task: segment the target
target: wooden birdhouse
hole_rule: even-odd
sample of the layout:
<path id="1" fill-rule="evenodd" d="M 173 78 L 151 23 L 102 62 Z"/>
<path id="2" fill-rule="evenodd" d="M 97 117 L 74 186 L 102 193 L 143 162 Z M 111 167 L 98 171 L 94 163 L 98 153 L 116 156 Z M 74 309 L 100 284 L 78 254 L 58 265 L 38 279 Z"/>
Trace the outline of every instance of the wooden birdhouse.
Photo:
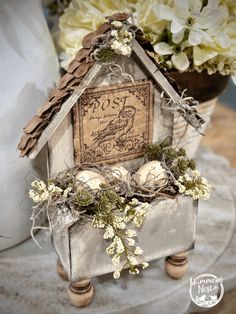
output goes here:
<path id="1" fill-rule="evenodd" d="M 145 147 L 149 144 L 157 142 L 169 136 L 175 147 L 182 144 L 180 134 L 188 123 L 198 129 L 203 121 L 198 115 L 192 98 L 185 100 L 158 69 L 157 65 L 152 57 L 153 49 L 151 45 L 143 36 L 142 32 L 127 22 L 129 15 L 120 13 L 108 18 L 108 22 L 100 26 L 96 31 L 85 36 L 82 43 L 83 48 L 79 50 L 74 59 L 69 65 L 67 73 L 61 78 L 57 87 L 50 94 L 48 99 L 24 128 L 24 134 L 18 146 L 22 157 L 26 155 L 33 160 L 46 144 L 47 145 L 49 178 L 64 170 L 82 164 L 110 165 L 119 164 L 131 171 L 138 169 L 144 162 Z M 182 197 L 177 200 L 164 200 L 150 205 L 157 211 L 150 211 L 146 224 L 140 235 L 140 240 L 145 246 L 148 260 L 174 255 L 167 258 L 167 271 L 174 277 L 181 277 L 185 272 L 187 263 L 186 254 L 174 254 L 191 249 L 194 245 L 197 203 L 188 197 Z M 60 258 L 58 269 L 61 274 L 65 271 L 71 282 L 69 291 L 72 302 L 78 306 L 85 306 L 91 301 L 93 292 L 88 279 L 93 276 L 112 271 L 112 265 L 101 248 L 100 230 L 78 226 L 65 229 L 61 233 L 55 227 L 52 233 L 54 245 Z M 123 47 L 119 46 L 119 35 L 124 29 L 129 32 L 130 40 L 123 42 Z M 159 244 L 153 249 L 153 240 L 148 241 L 149 237 L 154 237 Z M 91 250 L 87 249 L 92 238 L 95 242 Z M 98 268 L 96 259 L 105 262 Z"/>

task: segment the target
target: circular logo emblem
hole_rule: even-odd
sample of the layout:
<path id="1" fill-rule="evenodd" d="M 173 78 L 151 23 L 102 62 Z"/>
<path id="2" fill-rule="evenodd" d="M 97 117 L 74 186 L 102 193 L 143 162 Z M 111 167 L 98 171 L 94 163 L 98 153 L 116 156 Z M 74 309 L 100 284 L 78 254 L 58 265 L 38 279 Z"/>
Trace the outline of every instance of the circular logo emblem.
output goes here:
<path id="1" fill-rule="evenodd" d="M 200 275 L 196 277 L 190 277 L 190 295 L 193 302 L 200 307 L 207 308 L 213 307 L 214 306 L 219 303 L 222 298 L 224 293 L 223 280 L 223 279 L 209 273 L 205 273 Z"/>

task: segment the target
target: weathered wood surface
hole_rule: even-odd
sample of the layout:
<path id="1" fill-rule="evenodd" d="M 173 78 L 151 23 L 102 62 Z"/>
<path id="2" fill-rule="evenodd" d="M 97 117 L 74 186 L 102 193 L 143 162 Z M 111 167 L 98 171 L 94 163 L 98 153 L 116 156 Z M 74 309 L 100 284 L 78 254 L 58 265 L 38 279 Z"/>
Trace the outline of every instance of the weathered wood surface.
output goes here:
<path id="1" fill-rule="evenodd" d="M 72 167 L 75 165 L 74 160 L 73 134 L 73 129 L 71 121 L 71 112 L 69 112 L 62 122 L 53 134 L 48 142 L 48 147 L 49 177 L 51 177 L 57 173 L 64 170 Z"/>
<path id="2" fill-rule="evenodd" d="M 68 290 L 69 297 L 73 305 L 80 308 L 88 306 L 92 301 L 94 293 L 94 289 L 89 280 L 87 279 L 83 279 L 83 280 L 75 282 L 70 282 L 70 284 Z"/>
<path id="3" fill-rule="evenodd" d="M 165 77 L 157 68 L 157 67 L 147 55 L 146 53 L 137 41 L 135 40 L 133 44 L 133 51 L 138 59 L 142 62 L 143 65 L 154 80 L 161 88 L 167 95 L 175 101 L 181 100 L 181 98 L 179 95 Z"/>
<path id="4" fill-rule="evenodd" d="M 170 256 L 167 257 L 165 261 L 165 268 L 167 273 L 171 278 L 178 279 L 182 278 L 187 272 L 188 268 L 188 253 L 186 252 L 181 252 L 174 255 Z"/>
<path id="5" fill-rule="evenodd" d="M 151 204 L 144 223 L 142 227 L 138 232 L 138 236 L 139 244 L 144 251 L 144 257 L 148 262 L 155 259 L 172 255 L 176 253 L 192 249 L 195 241 L 197 209 L 197 202 L 188 197 L 179 197 L 174 200 L 164 200 L 157 202 Z M 99 275 L 105 274 L 114 271 L 114 267 L 109 256 L 106 254 L 105 250 L 108 244 L 104 241 L 103 236 L 104 230 L 95 229 L 90 223 L 86 224 L 79 224 L 71 228 L 69 233 L 65 228 L 60 233 L 60 225 L 54 226 L 53 235 L 54 245 L 64 267 L 69 276 L 70 280 L 76 281 L 85 278 L 90 278 Z M 61 239 L 68 239 L 62 242 Z"/>

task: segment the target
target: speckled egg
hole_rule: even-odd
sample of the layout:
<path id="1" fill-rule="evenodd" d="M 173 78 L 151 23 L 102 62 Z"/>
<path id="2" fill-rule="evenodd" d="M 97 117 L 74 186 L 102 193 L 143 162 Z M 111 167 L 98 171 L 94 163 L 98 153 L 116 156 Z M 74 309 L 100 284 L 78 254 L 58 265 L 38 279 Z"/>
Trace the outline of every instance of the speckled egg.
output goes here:
<path id="1" fill-rule="evenodd" d="M 91 170 L 82 170 L 81 172 L 80 170 L 76 176 L 76 179 L 85 183 L 93 190 L 97 190 L 101 189 L 100 185 L 102 184 L 106 184 L 106 180 L 105 180 L 104 176 L 103 176 L 96 172 Z"/>
<path id="2" fill-rule="evenodd" d="M 164 185 L 167 179 L 167 176 L 165 170 L 161 165 L 162 164 L 158 161 L 150 161 L 145 164 L 139 168 L 139 169 L 133 176 L 133 177 L 135 181 L 138 185 L 153 189 L 157 187 L 160 187 Z"/>
<path id="3" fill-rule="evenodd" d="M 111 173 L 114 178 L 124 181 L 129 181 L 131 179 L 131 175 L 129 171 L 127 169 L 120 165 L 115 165 L 110 167 L 111 169 Z"/>

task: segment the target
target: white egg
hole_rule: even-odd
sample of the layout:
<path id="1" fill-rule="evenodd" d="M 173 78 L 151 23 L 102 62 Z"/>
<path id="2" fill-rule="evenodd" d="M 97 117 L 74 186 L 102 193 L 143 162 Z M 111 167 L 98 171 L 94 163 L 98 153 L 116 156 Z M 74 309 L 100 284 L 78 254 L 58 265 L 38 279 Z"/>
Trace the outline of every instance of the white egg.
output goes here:
<path id="1" fill-rule="evenodd" d="M 83 170 L 77 173 L 79 174 L 76 175 L 76 179 L 83 182 L 87 185 L 93 190 L 98 189 L 98 190 L 101 189 L 101 184 L 106 184 L 106 180 L 105 180 L 104 176 L 103 176 L 96 172 L 91 170 Z"/>
<path id="2" fill-rule="evenodd" d="M 150 161 L 145 164 L 139 168 L 139 170 L 135 173 L 133 177 L 137 184 L 141 186 L 145 186 L 145 187 L 154 189 L 156 187 L 160 187 L 164 185 L 166 181 L 167 177 L 164 167 L 163 169 L 159 161 Z"/>
<path id="3" fill-rule="evenodd" d="M 129 181 L 131 178 L 130 172 L 127 169 L 120 165 L 113 165 L 115 166 L 111 166 L 110 168 L 112 172 L 112 176 L 115 178 L 119 179 L 123 181 Z"/>

